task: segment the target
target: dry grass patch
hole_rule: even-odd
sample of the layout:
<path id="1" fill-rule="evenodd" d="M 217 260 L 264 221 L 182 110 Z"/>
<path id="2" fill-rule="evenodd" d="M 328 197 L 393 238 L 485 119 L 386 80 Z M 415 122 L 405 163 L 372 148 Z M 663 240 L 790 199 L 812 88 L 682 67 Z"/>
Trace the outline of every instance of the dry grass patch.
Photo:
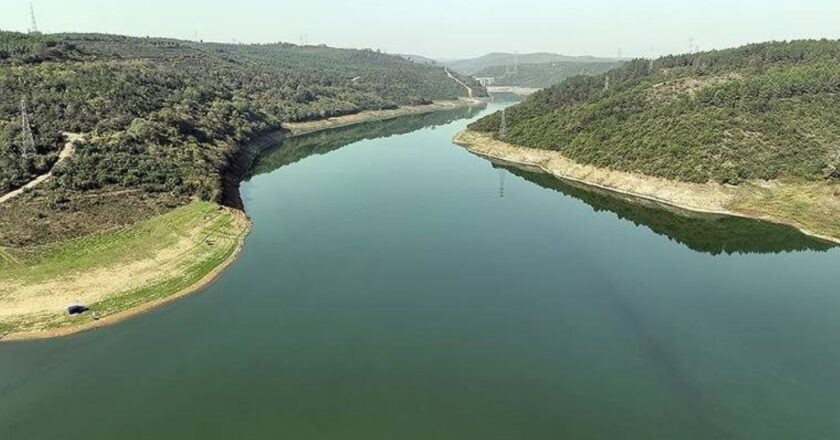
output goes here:
<path id="1" fill-rule="evenodd" d="M 733 211 L 753 216 L 765 218 L 793 225 L 811 234 L 831 238 L 835 241 L 840 241 L 840 183 L 819 182 L 817 183 L 782 183 L 760 186 L 751 186 L 743 190 L 730 206 Z"/>

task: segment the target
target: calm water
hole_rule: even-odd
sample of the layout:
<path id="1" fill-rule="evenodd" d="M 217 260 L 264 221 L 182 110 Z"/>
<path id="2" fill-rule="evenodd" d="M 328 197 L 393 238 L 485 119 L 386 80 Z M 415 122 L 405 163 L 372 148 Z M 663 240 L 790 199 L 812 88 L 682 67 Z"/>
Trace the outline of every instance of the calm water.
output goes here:
<path id="1" fill-rule="evenodd" d="M 0 439 L 143 439 L 152 438 L 251 439 L 700 439 L 838 439 L 840 428 L 840 252 L 788 229 L 744 220 L 678 215 L 581 189 L 538 174 L 496 167 L 449 142 L 474 113 L 457 111 L 362 126 L 290 141 L 263 156 L 242 191 L 255 226 L 241 259 L 208 291 L 112 328 L 52 341 L 0 345 Z"/>

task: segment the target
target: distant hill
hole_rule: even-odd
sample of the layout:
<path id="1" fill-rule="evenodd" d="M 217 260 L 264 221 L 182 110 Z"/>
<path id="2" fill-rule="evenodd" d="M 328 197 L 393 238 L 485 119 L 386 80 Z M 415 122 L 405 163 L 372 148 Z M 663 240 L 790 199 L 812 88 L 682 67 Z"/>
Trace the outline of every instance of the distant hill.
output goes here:
<path id="1" fill-rule="evenodd" d="M 418 55 L 406 54 L 401 54 L 400 57 L 409 61 L 419 64 L 435 65 L 442 64 L 437 60 L 427 57 Z"/>
<path id="2" fill-rule="evenodd" d="M 536 64 L 558 62 L 577 62 L 584 63 L 613 62 L 616 60 L 609 58 L 602 58 L 587 56 L 569 56 L 551 53 L 533 53 L 517 54 L 496 52 L 498 53 L 492 53 L 476 58 L 457 60 L 444 62 L 443 64 L 460 73 L 467 75 L 474 75 L 482 70 L 490 67 L 499 66 L 513 65 L 516 60 L 520 64 Z"/>
<path id="3" fill-rule="evenodd" d="M 655 60 L 633 60 L 602 75 L 575 77 L 536 93 L 520 104 L 506 110 L 507 131 L 506 142 L 520 146 L 558 151 L 577 162 L 613 169 L 690 182 L 715 182 L 736 184 L 742 181 L 784 179 L 840 182 L 840 41 L 836 40 L 758 43 L 734 49 L 665 57 Z M 501 118 L 497 112 L 471 124 L 471 130 L 498 134 Z"/>
<path id="4" fill-rule="evenodd" d="M 618 66 L 620 62 L 580 62 L 558 61 L 553 62 L 534 64 L 520 64 L 515 74 L 510 73 L 506 66 L 494 66 L 488 67 L 474 74 L 475 77 L 494 77 L 494 86 L 511 86 L 531 88 L 545 88 L 577 75 L 595 75 L 603 73 Z"/>

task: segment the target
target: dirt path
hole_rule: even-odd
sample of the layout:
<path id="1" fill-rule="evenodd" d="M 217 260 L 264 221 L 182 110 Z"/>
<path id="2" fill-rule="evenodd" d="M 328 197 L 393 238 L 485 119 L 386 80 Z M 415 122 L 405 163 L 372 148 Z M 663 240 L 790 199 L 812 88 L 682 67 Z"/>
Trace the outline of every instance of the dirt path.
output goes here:
<path id="1" fill-rule="evenodd" d="M 468 93 L 468 98 L 472 98 L 474 97 L 474 93 L 472 88 L 452 74 L 448 69 L 449 68 L 444 68 L 447 75 L 466 89 Z"/>
<path id="2" fill-rule="evenodd" d="M 4 203 L 16 197 L 25 191 L 34 188 L 50 178 L 52 175 L 52 170 L 47 173 L 39 176 L 22 187 L 6 194 L 0 197 L 0 204 Z M 82 134 L 70 133 L 64 133 L 67 140 L 63 149 L 59 154 L 59 158 L 53 167 L 53 169 L 63 161 L 72 156 L 75 152 L 74 143 L 82 138 Z"/>

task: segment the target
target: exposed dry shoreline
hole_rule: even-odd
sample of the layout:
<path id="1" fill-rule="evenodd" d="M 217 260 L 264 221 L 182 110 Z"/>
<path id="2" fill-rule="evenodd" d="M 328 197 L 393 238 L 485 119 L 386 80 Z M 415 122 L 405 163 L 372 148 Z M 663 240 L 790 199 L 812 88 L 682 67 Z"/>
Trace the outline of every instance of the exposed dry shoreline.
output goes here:
<path id="1" fill-rule="evenodd" d="M 403 116 L 423 114 L 437 111 L 485 104 L 481 100 L 473 98 L 462 98 L 457 100 L 443 101 L 436 101 L 429 105 L 407 106 L 394 109 L 367 111 L 360 113 L 314 121 L 284 124 L 284 128 L 290 131 L 290 137 L 305 135 L 319 131 L 358 124 L 367 122 L 388 120 Z"/>
<path id="2" fill-rule="evenodd" d="M 488 86 L 487 89 L 488 93 L 508 93 L 523 97 L 529 96 L 535 93 L 541 89 L 537 88 L 515 86 Z"/>
<path id="3" fill-rule="evenodd" d="M 236 261 L 242 250 L 246 239 L 251 229 L 251 223 L 247 216 L 241 211 L 230 208 L 223 208 L 229 210 L 237 217 L 237 221 L 243 223 L 244 231 L 239 237 L 236 247 L 233 253 L 196 283 L 176 293 L 157 300 L 150 301 L 129 309 L 76 325 L 43 331 L 12 333 L 5 335 L 0 335 L 0 340 L 7 342 L 48 339 L 68 336 L 116 324 L 174 302 L 184 297 L 201 291 L 214 282 Z M 92 318 L 86 316 L 79 319 Z"/>
<path id="4" fill-rule="evenodd" d="M 324 130 L 369 122 L 393 119 L 398 117 L 483 104 L 479 99 L 460 99 L 452 101 L 439 101 L 429 105 L 403 107 L 389 110 L 369 111 L 351 115 L 310 122 L 285 124 L 283 129 L 270 131 L 241 146 L 237 157 L 233 159 L 229 168 L 224 174 L 225 185 L 224 203 L 241 224 L 243 231 L 233 252 L 221 263 L 194 284 L 171 295 L 93 320 L 86 321 L 76 325 L 41 331 L 0 334 L 0 342 L 24 341 L 55 338 L 67 336 L 116 324 L 174 302 L 188 295 L 200 292 L 217 280 L 237 259 L 241 253 L 252 226 L 251 221 L 243 211 L 239 194 L 239 182 L 245 174 L 255 158 L 261 151 L 282 141 L 284 137 L 302 136 Z"/>
<path id="5" fill-rule="evenodd" d="M 826 230 L 815 222 L 791 217 L 773 211 L 771 206 L 763 207 L 761 202 L 765 198 L 772 200 L 777 194 L 802 193 L 807 200 L 818 199 L 809 209 L 823 214 L 827 220 L 840 214 L 840 199 L 830 191 L 824 191 L 816 185 L 798 185 L 775 182 L 756 182 L 735 186 L 708 183 L 702 184 L 676 181 L 639 174 L 612 170 L 577 163 L 558 152 L 514 146 L 497 140 L 488 135 L 470 131 L 464 131 L 456 135 L 453 141 L 475 154 L 492 160 L 539 170 L 559 178 L 618 193 L 649 200 L 687 210 L 696 212 L 734 216 L 762 220 L 791 226 L 806 234 L 823 240 L 840 243 L 840 231 L 829 225 Z"/>

